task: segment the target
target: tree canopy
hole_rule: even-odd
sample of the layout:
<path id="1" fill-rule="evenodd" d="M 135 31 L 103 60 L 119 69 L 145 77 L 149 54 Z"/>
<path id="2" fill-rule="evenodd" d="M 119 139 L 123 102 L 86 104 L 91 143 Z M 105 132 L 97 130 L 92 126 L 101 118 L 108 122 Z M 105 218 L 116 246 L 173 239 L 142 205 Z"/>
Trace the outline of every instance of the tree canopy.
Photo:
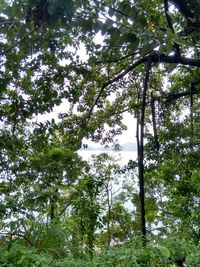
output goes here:
<path id="1" fill-rule="evenodd" d="M 174 234 L 192 240 L 198 245 L 200 238 L 199 224 L 200 180 L 199 144 L 200 140 L 199 100 L 200 80 L 200 0 L 186 0 L 141 0 L 137 1 L 131 0 L 25 0 L 1 0 L 0 5 L 0 153 L 0 181 L 1 195 L 0 199 L 1 235 L 10 244 L 12 240 L 22 239 L 32 246 L 42 248 L 45 237 L 49 235 L 59 248 L 59 253 L 66 255 L 66 243 L 71 254 L 75 256 L 86 255 L 93 257 L 95 247 L 109 246 L 113 243 L 130 241 L 133 236 L 141 235 L 143 246 L 147 245 L 148 238 L 155 236 L 165 237 Z M 117 138 L 126 128 L 122 121 L 125 112 L 130 113 L 137 122 L 136 129 L 138 159 L 123 167 L 119 166 L 110 155 L 102 154 L 89 163 L 82 159 L 77 152 L 82 146 L 86 146 L 85 140 L 89 139 L 106 145 L 113 144 L 117 147 Z M 122 189 L 115 197 L 112 185 L 119 181 L 124 181 Z M 51 119 L 52 110 L 61 105 L 59 116 Z M 129 211 L 124 204 L 131 200 L 135 211 Z M 65 233 L 66 239 L 60 241 L 61 235 L 57 232 L 58 228 Z M 131 176 L 132 180 L 127 182 L 124 176 Z M 161 254 L 169 254 L 161 248 Z"/>

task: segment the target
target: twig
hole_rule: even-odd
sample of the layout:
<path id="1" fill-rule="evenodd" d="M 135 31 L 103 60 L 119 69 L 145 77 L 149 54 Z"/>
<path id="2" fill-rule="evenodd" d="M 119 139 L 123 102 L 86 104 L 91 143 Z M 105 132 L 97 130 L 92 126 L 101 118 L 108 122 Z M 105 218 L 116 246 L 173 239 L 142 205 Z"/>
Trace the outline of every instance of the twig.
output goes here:
<path id="1" fill-rule="evenodd" d="M 1 53 L 1 55 L 5 55 L 6 54 L 12 50 L 14 48 L 20 43 L 28 37 L 32 35 L 37 29 L 35 27 L 32 31 L 26 34 L 12 45 Z"/>

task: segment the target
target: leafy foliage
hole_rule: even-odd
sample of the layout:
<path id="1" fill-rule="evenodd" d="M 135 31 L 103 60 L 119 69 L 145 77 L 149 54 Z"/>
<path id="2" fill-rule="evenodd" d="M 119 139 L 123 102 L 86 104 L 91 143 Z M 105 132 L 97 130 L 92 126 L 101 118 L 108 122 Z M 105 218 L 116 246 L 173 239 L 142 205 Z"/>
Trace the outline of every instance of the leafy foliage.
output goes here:
<path id="1" fill-rule="evenodd" d="M 199 88 L 200 84 L 199 75 L 200 62 L 199 57 L 199 34 L 200 28 L 199 1 L 157 0 L 148 1 L 78 0 L 40 0 L 12 1 L 2 0 L 0 4 L 0 176 L 0 209 L 1 262 L 2 266 L 107 266 L 172 266 L 186 262 L 187 266 L 199 266 L 198 246 L 200 239 L 199 225 L 200 221 L 199 210 L 200 193 L 199 180 L 200 176 L 199 161 Z M 119 166 L 116 160 L 104 152 L 87 162 L 79 156 L 78 151 L 81 147 L 87 146 L 87 139 L 106 145 L 114 144 L 118 148 L 117 138 L 126 128 L 122 120 L 125 112 L 131 113 L 137 121 L 136 130 L 138 154 L 136 162 L 130 161 L 127 166 Z M 132 239 L 141 233 L 143 242 Z M 181 239 L 171 239 L 170 236 L 181 236 Z M 126 208 L 131 203 L 133 210 Z M 55 115 L 58 106 L 60 114 Z"/>
<path id="2" fill-rule="evenodd" d="M 75 260 L 69 257 L 65 259 L 61 259 L 57 260 L 53 259 L 49 254 L 37 254 L 36 249 L 28 249 L 18 244 L 13 245 L 10 251 L 5 251 L 1 250 L 1 262 L 2 266 L 24 266 L 50 266 L 47 264 L 51 264 L 51 266 L 59 267 L 66 266 L 87 266 L 85 267 L 94 266 L 153 266 L 158 266 L 163 267 L 168 266 L 172 267 L 182 260 L 186 262 L 187 266 L 198 266 L 199 262 L 199 248 L 190 243 L 179 239 L 173 238 L 168 240 L 164 240 L 162 245 L 156 245 L 149 244 L 146 248 L 142 248 L 142 243 L 138 240 L 133 241 L 121 247 L 117 247 L 113 248 L 108 251 L 103 251 L 98 255 L 94 258 L 92 262 L 86 259 L 79 260 Z"/>

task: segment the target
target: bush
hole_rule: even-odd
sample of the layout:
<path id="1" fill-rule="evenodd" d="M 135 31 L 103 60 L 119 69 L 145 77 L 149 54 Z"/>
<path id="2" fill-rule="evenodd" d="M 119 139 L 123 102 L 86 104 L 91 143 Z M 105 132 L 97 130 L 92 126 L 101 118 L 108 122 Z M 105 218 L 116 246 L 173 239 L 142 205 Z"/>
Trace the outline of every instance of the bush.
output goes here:
<path id="1" fill-rule="evenodd" d="M 10 267 L 45 267 L 54 266 L 53 263 L 53 259 L 50 255 L 46 254 L 38 254 L 36 250 L 32 248 L 28 248 L 18 244 L 13 244 L 10 250 L 1 250 L 0 253 L 1 257 L 0 260 L 0 265 L 3 267 L 3 266 Z"/>
<path id="2" fill-rule="evenodd" d="M 40 254 L 36 248 L 28 248 L 18 243 L 14 243 L 9 250 L 4 249 L 0 249 L 0 266 L 5 267 L 57 267 L 177 267 L 176 263 L 181 260 L 185 261 L 187 267 L 200 267 L 200 258 L 199 247 L 183 239 L 173 237 L 167 239 L 151 242 L 144 248 L 143 248 L 139 239 L 133 240 L 126 244 L 122 245 L 114 246 L 99 253 L 92 261 L 88 259 L 75 259 L 70 256 L 60 259 L 58 257 L 48 253 L 42 252 Z"/>

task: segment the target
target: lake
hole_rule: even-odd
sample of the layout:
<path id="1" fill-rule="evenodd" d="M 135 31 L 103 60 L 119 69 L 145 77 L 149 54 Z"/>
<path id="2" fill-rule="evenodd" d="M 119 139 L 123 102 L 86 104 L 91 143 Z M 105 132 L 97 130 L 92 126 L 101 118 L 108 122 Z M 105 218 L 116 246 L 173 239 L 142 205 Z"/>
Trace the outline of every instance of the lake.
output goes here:
<path id="1" fill-rule="evenodd" d="M 118 162 L 119 164 L 123 166 L 123 165 L 127 164 L 129 160 L 136 160 L 137 156 L 137 151 L 112 151 L 90 150 L 79 150 L 78 153 L 84 160 L 88 161 L 91 157 L 93 155 L 97 155 L 101 153 L 106 153 L 110 155 L 114 156 L 115 159 L 119 159 Z"/>

